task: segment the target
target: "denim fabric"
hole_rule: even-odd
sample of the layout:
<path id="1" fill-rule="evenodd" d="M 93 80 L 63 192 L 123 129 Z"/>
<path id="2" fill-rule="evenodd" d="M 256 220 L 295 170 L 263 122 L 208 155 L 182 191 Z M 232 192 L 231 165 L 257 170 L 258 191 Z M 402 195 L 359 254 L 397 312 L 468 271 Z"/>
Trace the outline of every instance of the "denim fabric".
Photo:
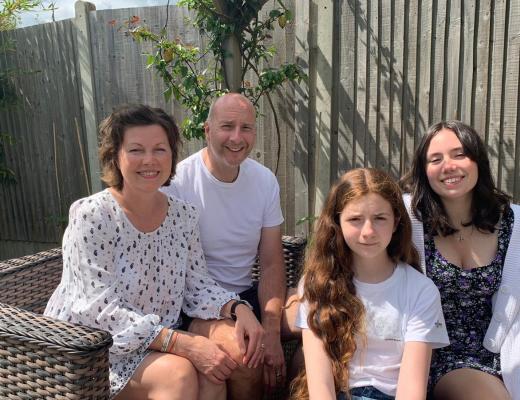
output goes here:
<path id="1" fill-rule="evenodd" d="M 395 398 L 391 396 L 387 395 L 383 393 L 377 389 L 371 386 L 367 386 L 365 387 L 361 387 L 350 390 L 351 400 L 394 400 Z M 346 400 L 346 396 L 344 392 L 340 392 L 337 396 L 337 400 Z"/>

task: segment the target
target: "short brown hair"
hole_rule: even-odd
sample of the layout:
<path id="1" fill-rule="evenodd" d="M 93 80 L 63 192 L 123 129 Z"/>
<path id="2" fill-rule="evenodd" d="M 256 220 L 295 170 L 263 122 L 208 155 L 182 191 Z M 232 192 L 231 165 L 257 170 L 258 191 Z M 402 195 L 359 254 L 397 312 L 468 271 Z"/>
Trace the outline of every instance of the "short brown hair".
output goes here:
<path id="1" fill-rule="evenodd" d="M 176 166 L 178 159 L 178 154 L 181 143 L 179 131 L 174 119 L 162 109 L 140 104 L 134 105 L 130 104 L 117 107 L 109 116 L 102 121 L 99 127 L 100 137 L 99 157 L 102 170 L 101 180 L 109 186 L 121 191 L 123 187 L 123 178 L 117 162 L 118 154 L 122 144 L 126 130 L 132 127 L 140 126 L 159 125 L 164 129 L 172 152 L 172 160 L 171 173 L 168 179 L 162 186 L 168 186 L 175 173 Z"/>

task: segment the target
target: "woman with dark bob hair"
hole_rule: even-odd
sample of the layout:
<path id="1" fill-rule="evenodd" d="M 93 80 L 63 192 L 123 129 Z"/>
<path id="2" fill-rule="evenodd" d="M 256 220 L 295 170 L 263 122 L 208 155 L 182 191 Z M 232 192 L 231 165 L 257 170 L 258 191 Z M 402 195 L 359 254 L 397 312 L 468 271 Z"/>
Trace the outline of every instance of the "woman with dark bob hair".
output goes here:
<path id="1" fill-rule="evenodd" d="M 179 131 L 173 119 L 162 110 L 143 105 L 131 105 L 118 108 L 100 124 L 100 159 L 107 189 L 71 204 L 69 222 L 63 238 L 63 273 L 61 282 L 49 301 L 45 315 L 109 331 L 112 335 L 114 343 L 110 350 L 110 371 L 111 399 L 226 399 L 225 381 L 237 366 L 233 358 L 211 340 L 181 330 L 180 309 L 190 316 L 205 319 L 233 318 L 236 322 L 235 335 L 246 359 L 257 365 L 263 360 L 262 327 L 248 306 L 239 301 L 238 296 L 221 288 L 208 275 L 199 239 L 198 214 L 194 207 L 173 197 L 166 196 L 158 189 L 168 184 L 175 171 L 180 143 Z"/>
<path id="2" fill-rule="evenodd" d="M 486 147 L 475 130 L 459 121 L 447 121 L 431 126 L 416 150 L 410 171 L 402 180 L 403 188 L 410 194 L 405 196 L 412 222 L 414 242 L 420 254 L 422 268 L 439 288 L 451 346 L 435 350 L 430 371 L 429 386 L 433 399 L 520 399 L 520 288 L 520 207 L 510 203 L 510 197 L 495 186 L 491 173 Z"/>

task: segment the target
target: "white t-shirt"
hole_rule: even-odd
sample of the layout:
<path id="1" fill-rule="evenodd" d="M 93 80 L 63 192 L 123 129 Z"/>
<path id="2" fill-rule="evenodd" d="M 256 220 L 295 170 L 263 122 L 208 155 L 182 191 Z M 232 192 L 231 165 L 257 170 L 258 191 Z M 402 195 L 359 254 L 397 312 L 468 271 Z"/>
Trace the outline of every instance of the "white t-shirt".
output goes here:
<path id="1" fill-rule="evenodd" d="M 362 301 L 365 307 L 367 339 L 365 348 L 362 340 L 358 340 L 358 348 L 349 366 L 350 370 L 349 388 L 372 386 L 391 396 L 395 396 L 402 357 L 405 343 L 410 341 L 427 342 L 434 348 L 443 347 L 449 344 L 438 290 L 431 280 L 406 264 L 400 263 L 390 278 L 377 284 L 369 284 L 354 280 L 357 295 Z M 296 320 L 296 326 L 307 329 L 308 304 L 302 303 L 299 308 Z M 301 294 L 303 286 L 300 282 L 299 290 Z"/>
<path id="2" fill-rule="evenodd" d="M 171 185 L 161 190 L 194 205 L 199 209 L 200 215 L 199 223 L 202 247 L 211 276 L 226 289 L 238 293 L 251 287 L 251 272 L 258 250 L 262 228 L 278 226 L 284 221 L 280 207 L 279 186 L 275 176 L 269 169 L 249 158 L 242 162 L 237 179 L 231 183 L 221 182 L 212 175 L 204 164 L 201 150 L 178 164 L 176 174 Z"/>

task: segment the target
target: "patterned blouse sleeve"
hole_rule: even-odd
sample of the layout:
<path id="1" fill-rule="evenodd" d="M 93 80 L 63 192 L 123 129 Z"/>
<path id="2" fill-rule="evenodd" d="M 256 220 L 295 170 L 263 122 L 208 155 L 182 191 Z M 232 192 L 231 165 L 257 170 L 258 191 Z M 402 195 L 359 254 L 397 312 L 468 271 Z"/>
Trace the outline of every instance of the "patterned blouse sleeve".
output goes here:
<path id="1" fill-rule="evenodd" d="M 230 300 L 240 298 L 235 293 L 229 292 L 217 284 L 209 275 L 207 268 L 200 241 L 198 223 L 198 216 L 194 208 L 190 210 L 193 214 L 191 229 L 187 236 L 188 240 L 187 249 L 188 253 L 186 273 L 186 285 L 183 306 L 183 311 L 190 316 L 205 319 L 221 319 L 220 312 L 221 308 Z"/>
<path id="2" fill-rule="evenodd" d="M 116 354 L 124 354 L 138 350 L 145 351 L 161 329 L 159 316 L 152 314 L 144 314 L 125 302 L 120 294 L 124 287 L 124 276 L 117 276 L 116 261 L 120 239 L 117 227 L 107 208 L 100 204 L 84 204 L 71 210 L 69 222 L 70 233 L 64 237 L 63 247 L 68 258 L 65 262 L 65 266 L 69 268 L 72 279 L 70 290 L 71 318 L 74 322 L 79 322 L 89 326 L 105 330 L 111 333 L 114 343 L 110 351 Z"/>

